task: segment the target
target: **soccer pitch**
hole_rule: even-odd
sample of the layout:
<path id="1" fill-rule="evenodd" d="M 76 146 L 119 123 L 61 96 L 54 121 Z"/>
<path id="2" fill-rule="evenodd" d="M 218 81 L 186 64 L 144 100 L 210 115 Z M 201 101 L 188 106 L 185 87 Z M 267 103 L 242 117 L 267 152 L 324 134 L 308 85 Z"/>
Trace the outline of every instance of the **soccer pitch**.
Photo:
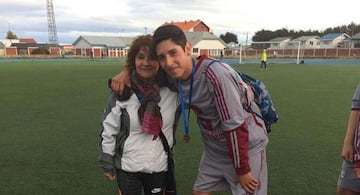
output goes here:
<path id="1" fill-rule="evenodd" d="M 122 65 L 119 61 L 66 61 L 0 62 L 0 113 L 1 117 L 0 144 L 0 194 L 49 194 L 53 195 L 76 194 L 93 195 L 116 194 L 116 184 L 105 179 L 98 165 L 98 144 L 99 124 L 108 95 L 107 79 L 118 73 Z M 340 171 L 341 161 L 340 153 L 345 134 L 351 99 L 360 77 L 360 65 L 269 64 L 269 71 L 260 71 L 258 63 L 257 64 L 233 65 L 236 69 L 262 80 L 267 86 L 280 117 L 278 123 L 272 126 L 273 131 L 269 135 L 269 143 L 267 150 L 269 177 L 269 195 L 322 195 L 335 194 L 337 179 Z M 180 195 L 191 194 L 192 185 L 195 178 L 202 149 L 202 143 L 193 113 L 190 121 L 191 141 L 186 144 L 182 142 L 183 128 L 180 120 L 177 132 L 177 143 L 175 147 L 176 173 Z M 219 192 L 214 195 L 228 194 Z"/>

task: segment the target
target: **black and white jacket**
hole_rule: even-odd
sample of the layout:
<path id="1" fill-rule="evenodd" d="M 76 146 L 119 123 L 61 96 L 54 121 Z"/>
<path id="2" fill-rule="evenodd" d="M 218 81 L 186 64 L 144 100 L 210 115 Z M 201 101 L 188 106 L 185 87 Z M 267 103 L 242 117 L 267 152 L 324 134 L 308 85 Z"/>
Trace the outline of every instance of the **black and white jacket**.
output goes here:
<path id="1" fill-rule="evenodd" d="M 138 172 L 149 173 L 167 171 L 167 154 L 164 150 L 162 143 L 159 137 L 153 141 L 154 136 L 143 132 L 139 121 L 138 112 L 140 103 L 136 95 L 132 94 L 129 99 L 120 102 L 116 94 L 112 91 L 105 108 L 103 118 L 100 124 L 99 145 L 99 157 L 100 167 L 106 172 L 114 172 L 117 168 L 129 172 Z M 166 87 L 162 87 L 160 90 L 161 101 L 158 103 L 162 117 L 163 123 L 162 131 L 167 139 L 170 148 L 172 148 L 175 142 L 174 137 L 177 122 L 180 115 L 179 106 L 179 99 L 176 91 L 172 91 Z"/>

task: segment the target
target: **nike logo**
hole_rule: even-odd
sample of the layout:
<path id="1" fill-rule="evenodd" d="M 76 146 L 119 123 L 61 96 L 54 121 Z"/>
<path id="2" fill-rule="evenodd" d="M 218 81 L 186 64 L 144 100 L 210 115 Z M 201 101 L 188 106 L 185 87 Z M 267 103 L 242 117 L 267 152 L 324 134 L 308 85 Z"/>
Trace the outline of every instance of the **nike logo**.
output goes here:
<path id="1" fill-rule="evenodd" d="M 161 192 L 161 188 L 153 188 L 151 191 L 151 193 L 155 194 Z"/>

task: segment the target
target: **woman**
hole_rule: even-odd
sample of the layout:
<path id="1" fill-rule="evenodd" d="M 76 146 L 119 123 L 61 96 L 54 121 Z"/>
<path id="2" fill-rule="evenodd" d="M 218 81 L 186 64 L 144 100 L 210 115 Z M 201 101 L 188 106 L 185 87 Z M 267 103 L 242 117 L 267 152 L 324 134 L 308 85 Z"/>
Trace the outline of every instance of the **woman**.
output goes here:
<path id="1" fill-rule="evenodd" d="M 160 67 L 154 56 L 150 52 L 152 40 L 150 35 L 138 36 L 133 42 L 130 48 L 126 62 L 126 67 L 129 71 L 129 75 L 131 80 L 131 88 L 127 88 L 124 93 L 120 96 L 113 92 L 111 94 L 108 101 L 101 124 L 100 133 L 100 165 L 103 169 L 106 178 L 111 181 L 117 178 L 120 195 L 141 195 L 142 191 L 147 195 L 163 194 L 166 186 L 166 180 L 168 165 L 168 156 L 161 139 L 162 133 L 166 139 L 170 148 L 174 146 L 174 131 L 177 120 L 176 113 L 179 102 L 176 89 L 170 82 L 165 73 Z"/>

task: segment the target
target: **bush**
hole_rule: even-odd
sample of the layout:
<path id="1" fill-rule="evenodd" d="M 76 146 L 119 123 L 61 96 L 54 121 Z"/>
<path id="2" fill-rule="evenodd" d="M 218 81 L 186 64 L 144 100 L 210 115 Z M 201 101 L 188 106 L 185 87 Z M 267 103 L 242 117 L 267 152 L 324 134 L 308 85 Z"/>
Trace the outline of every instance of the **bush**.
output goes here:
<path id="1" fill-rule="evenodd" d="M 45 48 L 38 48 L 34 50 L 30 53 L 33 54 L 46 54 L 46 55 L 50 54 L 49 50 Z"/>

